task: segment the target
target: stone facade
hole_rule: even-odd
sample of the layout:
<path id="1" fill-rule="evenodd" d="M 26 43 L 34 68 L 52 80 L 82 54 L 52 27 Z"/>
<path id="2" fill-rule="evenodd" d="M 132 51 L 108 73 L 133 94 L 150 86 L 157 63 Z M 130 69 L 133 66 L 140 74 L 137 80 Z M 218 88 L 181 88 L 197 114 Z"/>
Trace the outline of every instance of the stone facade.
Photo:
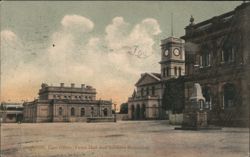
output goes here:
<path id="1" fill-rule="evenodd" d="M 191 93 L 193 84 L 197 83 L 201 84 L 207 107 L 211 110 L 208 114 L 210 124 L 211 123 L 225 125 L 249 125 L 249 89 L 247 88 L 250 82 L 248 76 L 250 72 L 249 61 L 249 54 L 250 49 L 249 45 L 250 35 L 250 15 L 250 3 L 244 3 L 235 9 L 235 10 L 194 25 L 194 19 L 190 20 L 190 25 L 186 27 L 186 35 L 182 37 L 189 45 L 195 45 L 186 50 L 186 60 L 185 93 L 185 104 L 187 104 Z"/>
<path id="2" fill-rule="evenodd" d="M 161 110 L 161 103 L 160 105 L 161 99 L 162 87 L 161 83 L 160 74 L 154 73 L 144 73 L 135 85 L 136 85 L 136 89 L 133 94 L 132 97 L 129 98 L 128 103 L 128 118 L 133 120 L 152 119 L 158 119 L 160 118 Z"/>
<path id="3" fill-rule="evenodd" d="M 172 37 L 163 40 L 161 45 L 162 49 L 161 61 L 159 62 L 161 65 L 161 74 L 155 73 L 148 73 L 142 74 L 140 79 L 136 84 L 136 89 L 132 97 L 128 101 L 129 114 L 129 118 L 134 120 L 141 119 L 164 119 L 166 116 L 165 112 L 166 108 L 166 102 L 163 101 L 164 94 L 166 90 L 168 80 L 175 79 L 179 78 L 185 74 L 185 57 L 184 44 L 184 40 L 178 38 Z M 146 92 L 146 94 L 143 93 Z"/>
<path id="4" fill-rule="evenodd" d="M 61 86 L 49 86 L 46 84 L 42 84 L 39 93 L 39 98 L 31 102 L 24 103 L 24 121 L 27 122 L 86 122 L 88 117 L 103 117 L 105 118 L 112 117 L 112 105 L 111 101 L 96 100 L 96 89 L 90 86 L 81 85 L 81 87 L 77 87 L 73 84 L 71 84 L 71 87 L 65 87 L 63 83 L 61 83 Z"/>
<path id="5" fill-rule="evenodd" d="M 138 112 L 135 105 L 139 101 L 138 105 L 144 109 L 143 104 L 152 101 L 157 107 L 158 118 L 163 118 L 165 110 L 174 113 L 181 113 L 188 104 L 188 100 L 191 95 L 193 88 L 193 84 L 200 83 L 205 101 L 204 107 L 208 110 L 207 114 L 208 123 L 212 124 L 227 125 L 249 125 L 249 105 L 250 67 L 249 63 L 250 55 L 250 21 L 250 2 L 242 4 L 232 11 L 196 24 L 195 25 L 193 16 L 190 20 L 190 25 L 186 27 L 186 33 L 181 39 L 172 37 L 162 40 L 161 49 L 162 47 L 161 58 L 161 73 L 158 78 L 151 82 L 147 82 L 145 77 L 142 76 L 139 81 L 146 82 L 142 85 L 136 84 L 137 89 L 129 100 L 129 119 L 138 119 L 134 115 Z M 148 87 L 154 82 L 158 87 L 160 92 L 154 97 L 147 95 L 141 102 L 142 96 L 140 95 L 142 87 Z M 150 107 L 146 106 L 146 113 L 142 112 L 143 117 L 149 118 Z M 147 74 L 149 79 L 151 74 Z"/>

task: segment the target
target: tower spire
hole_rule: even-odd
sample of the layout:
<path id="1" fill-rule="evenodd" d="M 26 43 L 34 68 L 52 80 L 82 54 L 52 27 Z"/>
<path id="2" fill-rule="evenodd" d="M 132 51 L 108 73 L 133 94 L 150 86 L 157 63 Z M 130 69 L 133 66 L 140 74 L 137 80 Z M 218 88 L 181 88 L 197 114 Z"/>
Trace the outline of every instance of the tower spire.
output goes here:
<path id="1" fill-rule="evenodd" d="M 174 32 L 173 34 L 174 31 L 173 30 L 173 13 L 171 13 L 171 36 L 173 37 Z"/>

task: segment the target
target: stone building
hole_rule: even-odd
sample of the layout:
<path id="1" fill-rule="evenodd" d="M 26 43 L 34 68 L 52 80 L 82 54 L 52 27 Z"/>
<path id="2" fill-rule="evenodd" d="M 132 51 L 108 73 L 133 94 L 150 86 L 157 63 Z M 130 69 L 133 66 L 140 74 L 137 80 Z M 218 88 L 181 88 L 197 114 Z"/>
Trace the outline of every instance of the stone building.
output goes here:
<path id="1" fill-rule="evenodd" d="M 184 40 L 177 38 L 173 37 L 169 37 L 169 38 L 162 40 L 161 49 L 162 47 L 161 57 L 161 61 L 159 62 L 161 65 L 161 73 L 145 73 L 141 75 L 141 77 L 135 85 L 136 89 L 133 94 L 128 100 L 128 109 L 129 119 L 137 120 L 138 119 L 161 119 L 165 118 L 165 105 L 163 101 L 164 93 L 166 86 L 166 82 L 171 79 L 175 79 L 180 77 L 185 74 L 185 57 L 184 44 Z"/>
<path id="2" fill-rule="evenodd" d="M 128 99 L 129 109 L 129 119 L 137 119 L 138 115 L 144 115 L 140 117 L 152 118 L 149 113 L 157 112 L 153 118 L 164 118 L 165 111 L 178 112 L 182 112 L 190 97 L 195 83 L 199 83 L 202 88 L 203 95 L 205 99 L 205 107 L 208 111 L 208 123 L 212 124 L 227 125 L 249 125 L 249 107 L 250 65 L 249 67 L 250 51 L 250 3 L 244 3 L 237 7 L 232 11 L 212 18 L 202 22 L 195 24 L 192 16 L 189 25 L 185 28 L 186 32 L 182 39 L 172 37 L 162 40 L 161 49 L 162 47 L 161 58 L 161 74 L 157 74 L 158 77 L 152 74 L 146 74 L 141 77 L 136 85 L 136 89 L 132 97 Z M 156 84 L 159 92 L 154 98 L 149 91 L 147 97 L 151 99 L 146 99 L 142 97 L 143 89 L 151 88 L 152 84 Z M 148 104 L 149 100 L 155 104 L 156 109 Z"/>
<path id="3" fill-rule="evenodd" d="M 23 119 L 23 107 L 21 103 L 9 103 L 3 102 L 2 104 L 1 102 L 0 111 L 0 118 L 2 118 L 2 122 L 10 123 L 21 122 Z"/>
<path id="4" fill-rule="evenodd" d="M 92 118 L 97 117 L 104 117 L 102 118 L 112 117 L 112 105 L 111 101 L 96 100 L 96 89 L 90 86 L 86 86 L 82 83 L 81 87 L 77 87 L 72 83 L 70 87 L 64 86 L 64 82 L 59 86 L 49 86 L 43 83 L 39 92 L 39 98 L 31 102 L 24 102 L 24 121 L 27 122 L 83 122 L 87 121 L 87 118 L 92 117 Z"/>
<path id="5" fill-rule="evenodd" d="M 243 3 L 234 10 L 199 23 L 195 24 L 193 18 L 190 19 L 190 25 L 186 27 L 186 34 L 182 38 L 187 42 L 186 57 L 185 96 L 185 102 L 187 103 L 189 97 L 192 92 L 192 87 L 194 83 L 199 83 L 202 87 L 203 96 L 205 97 L 206 105 L 209 110 L 209 122 L 222 125 L 248 125 L 249 121 L 249 99 L 248 101 L 249 93 L 249 75 L 250 71 L 249 67 L 250 49 L 250 3 Z"/>
<path id="6" fill-rule="evenodd" d="M 141 78 L 139 79 L 135 85 L 136 89 L 133 94 L 128 100 L 128 115 L 129 119 L 135 120 L 150 119 L 156 119 L 160 118 L 161 102 L 161 92 L 162 94 L 161 78 L 160 74 L 156 73 L 143 73 L 145 74 L 141 74 Z"/>

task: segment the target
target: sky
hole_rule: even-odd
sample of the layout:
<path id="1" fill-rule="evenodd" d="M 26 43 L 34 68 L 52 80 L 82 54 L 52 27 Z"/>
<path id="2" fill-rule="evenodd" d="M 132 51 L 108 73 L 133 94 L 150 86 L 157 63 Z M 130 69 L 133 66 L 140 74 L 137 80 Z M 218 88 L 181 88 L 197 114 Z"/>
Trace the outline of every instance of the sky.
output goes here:
<path id="1" fill-rule="evenodd" d="M 92 2 L 84 1 L 41 1 L 37 2 L 27 1 L 20 2 L 10 1 L 2 1 L 0 10 L 1 24 L 1 101 L 19 102 L 24 101 L 30 101 L 37 98 L 40 87 L 42 83 L 57 86 L 63 81 L 67 87 L 72 83 L 79 87 L 82 84 L 90 85 L 97 89 L 97 98 L 101 99 L 111 100 L 115 103 L 120 104 L 127 101 L 128 97 L 132 95 L 136 81 L 140 78 L 140 74 L 146 72 L 160 72 L 160 44 L 161 40 L 171 35 L 171 13 L 173 13 L 173 26 L 174 36 L 179 37 L 185 35 L 185 28 L 189 23 L 190 16 L 193 15 L 196 23 L 200 22 L 227 12 L 232 10 L 243 2 L 237 1 L 222 1 L 224 2 L 207 1 L 203 2 L 199 1 L 194 2 L 188 1 L 184 2 L 164 1 L 115 1 L 111 2 L 97 1 Z"/>

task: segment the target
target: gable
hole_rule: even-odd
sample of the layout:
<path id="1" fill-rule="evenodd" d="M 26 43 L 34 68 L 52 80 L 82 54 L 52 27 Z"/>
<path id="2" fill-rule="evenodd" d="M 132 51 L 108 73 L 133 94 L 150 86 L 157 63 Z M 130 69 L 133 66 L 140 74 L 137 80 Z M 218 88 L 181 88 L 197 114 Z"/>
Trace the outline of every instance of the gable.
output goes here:
<path id="1" fill-rule="evenodd" d="M 152 74 L 147 73 L 143 73 L 145 74 L 142 74 L 141 78 L 139 79 L 135 85 L 135 86 L 139 86 L 144 85 L 156 83 L 160 82 L 160 78 L 157 77 Z"/>

